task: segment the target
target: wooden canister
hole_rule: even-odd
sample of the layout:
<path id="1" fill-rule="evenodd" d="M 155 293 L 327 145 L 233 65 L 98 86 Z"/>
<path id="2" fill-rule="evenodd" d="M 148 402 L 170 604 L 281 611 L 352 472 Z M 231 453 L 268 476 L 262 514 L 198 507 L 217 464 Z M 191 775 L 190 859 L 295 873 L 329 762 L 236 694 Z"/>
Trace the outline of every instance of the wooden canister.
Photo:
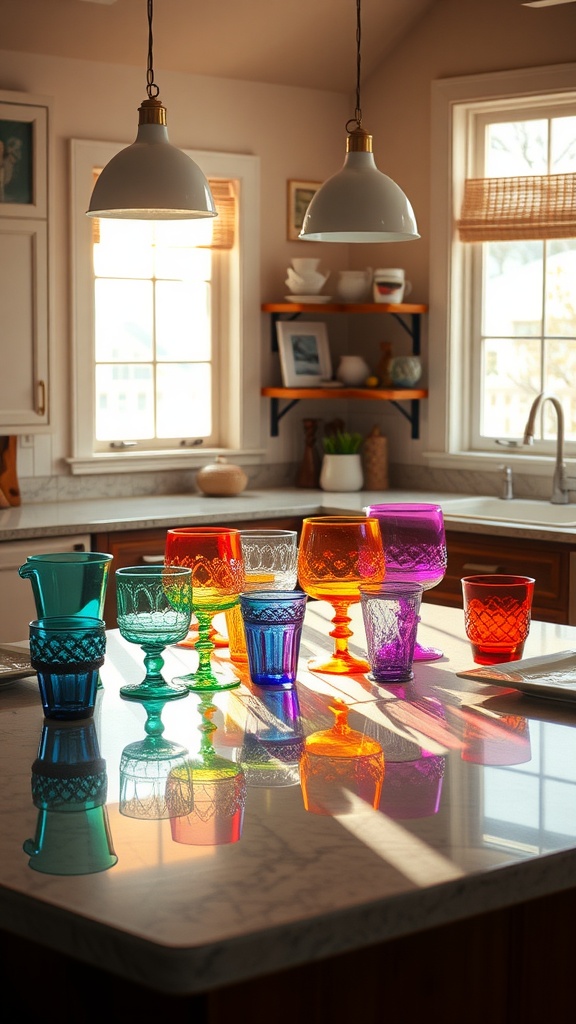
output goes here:
<path id="1" fill-rule="evenodd" d="M 367 436 L 364 442 L 362 451 L 364 474 L 364 489 L 370 491 L 387 490 L 389 485 L 388 474 L 388 442 L 386 437 L 381 434 L 379 427 L 375 426 Z"/>

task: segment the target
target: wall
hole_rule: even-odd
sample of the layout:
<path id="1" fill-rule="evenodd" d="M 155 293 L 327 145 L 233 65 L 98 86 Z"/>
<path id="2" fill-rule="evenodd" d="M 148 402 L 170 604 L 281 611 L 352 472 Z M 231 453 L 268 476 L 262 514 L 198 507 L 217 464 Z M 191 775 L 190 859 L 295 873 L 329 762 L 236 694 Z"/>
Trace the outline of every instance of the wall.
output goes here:
<path id="1" fill-rule="evenodd" d="M 435 247 L 428 228 L 433 197 L 429 195 L 431 82 L 438 78 L 496 70 L 571 62 L 574 58 L 576 4 L 539 9 L 523 8 L 517 0 L 439 0 L 400 43 L 381 69 L 362 86 L 364 125 L 373 134 L 376 164 L 403 187 L 414 205 L 421 237 L 419 241 L 375 246 L 341 246 L 306 243 L 306 254 L 318 255 L 333 273 L 345 266 L 404 266 L 413 283 L 413 301 L 428 300 L 428 269 Z M 256 153 L 261 158 L 261 292 L 263 301 L 273 301 L 283 296 L 285 269 L 291 257 L 302 254 L 303 243 L 286 241 L 286 179 L 322 180 L 341 167 L 345 146 L 344 125 L 351 112 L 351 101 L 341 94 L 166 73 L 159 78 L 168 112 L 171 142 L 184 147 Z M 189 487 L 191 475 L 134 475 L 140 479 L 68 478 L 62 460 L 69 450 L 69 344 L 70 268 L 68 259 L 67 140 L 72 137 L 131 142 L 136 132 L 137 108 L 144 96 L 143 71 L 116 65 L 103 65 L 0 51 L 0 87 L 54 97 L 55 153 L 55 366 L 53 383 L 54 431 L 50 437 L 36 437 L 33 450 L 19 451 L 20 482 L 25 500 L 38 500 L 47 479 L 59 475 L 51 496 L 63 498 L 94 493 L 117 493 L 120 486 L 133 493 Z M 486 483 L 455 473 L 432 477 L 425 465 L 428 417 L 434 415 L 434 393 L 421 407 L 421 440 L 411 441 L 407 422 L 391 407 L 314 403 L 298 406 L 283 421 L 279 440 L 262 439 L 268 447 L 267 462 L 291 483 L 292 466 L 302 452 L 302 417 L 344 417 L 349 426 L 366 431 L 377 421 L 391 440 L 392 483 L 413 486 L 436 484 L 444 489 L 475 490 Z M 363 349 L 358 334 L 367 330 L 371 344 L 362 351 L 375 363 L 380 339 L 390 338 L 398 352 L 408 351 L 409 341 L 397 325 L 363 320 L 343 335 L 342 323 L 328 326 L 335 339 L 334 357 L 346 349 Z M 268 320 L 263 316 L 263 379 L 277 370 L 268 353 Z M 423 331 L 425 384 L 429 358 L 444 339 L 428 336 L 427 323 Z M 263 483 L 274 478 L 263 469 L 250 471 L 252 481 Z"/>

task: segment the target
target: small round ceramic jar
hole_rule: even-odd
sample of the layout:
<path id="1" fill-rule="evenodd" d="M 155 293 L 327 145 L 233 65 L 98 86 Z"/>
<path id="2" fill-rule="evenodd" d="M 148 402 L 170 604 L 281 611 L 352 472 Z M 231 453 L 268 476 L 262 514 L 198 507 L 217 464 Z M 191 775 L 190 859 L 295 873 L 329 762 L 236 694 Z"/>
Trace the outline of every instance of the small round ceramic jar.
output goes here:
<path id="1" fill-rule="evenodd" d="M 224 456 L 217 456 L 215 462 L 200 469 L 197 474 L 196 481 L 199 490 L 208 496 L 234 496 L 242 492 L 247 486 L 248 478 L 245 472 L 238 466 L 228 463 Z"/>
<path id="2" fill-rule="evenodd" d="M 421 376 L 422 370 L 420 359 L 415 356 L 408 356 L 406 357 L 396 357 L 391 360 L 389 367 L 389 371 L 392 384 L 401 387 L 413 387 L 419 380 Z"/>

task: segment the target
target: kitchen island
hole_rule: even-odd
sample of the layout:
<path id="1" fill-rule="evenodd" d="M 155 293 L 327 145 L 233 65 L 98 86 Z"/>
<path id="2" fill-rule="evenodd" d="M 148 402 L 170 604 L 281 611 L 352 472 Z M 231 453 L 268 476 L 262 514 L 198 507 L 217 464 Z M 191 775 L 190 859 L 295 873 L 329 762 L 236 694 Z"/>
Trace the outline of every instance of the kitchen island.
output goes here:
<path id="1" fill-rule="evenodd" d="M 424 605 L 420 639 L 445 651 L 441 661 L 415 664 L 415 679 L 404 687 L 377 687 L 364 676 L 336 677 L 308 672 L 307 658 L 329 648 L 330 606 L 309 602 L 298 679 L 286 716 L 277 700 L 232 666 L 223 647 L 218 654 L 219 672 L 239 675 L 240 686 L 216 695 L 214 748 L 244 772 L 247 786 L 243 819 L 235 842 L 221 843 L 217 823 L 207 846 L 173 841 L 170 819 L 137 819 L 120 813 L 122 755 L 127 745 L 144 738 L 145 709 L 119 697 L 119 686 L 142 678 L 142 653 L 111 630 L 94 724 L 107 778 L 106 815 L 116 863 L 96 873 L 58 875 L 32 870 L 22 844 L 36 835 L 40 810 L 32 800 L 31 769 L 38 756 L 43 722 L 35 678 L 23 678 L 0 690 L 0 756 L 3 770 L 0 893 L 3 983 L 25 1022 L 47 1005 L 44 980 L 68 993 L 57 1017 L 69 1021 L 156 1019 L 159 1014 L 215 1024 L 230 1020 L 380 1021 L 396 1006 L 409 1021 L 424 1012 L 448 1022 L 569 1021 L 572 1001 L 570 968 L 576 879 L 576 705 L 523 697 L 516 691 L 464 680 L 454 673 L 473 667 L 460 610 Z M 353 785 L 335 790 L 322 815 L 305 810 L 297 757 L 304 737 L 332 725 L 335 698 L 349 706 L 349 727 L 378 742 L 385 756 L 385 775 L 378 807 L 362 800 Z M 164 736 L 196 756 L 200 745 L 198 697 L 192 694 L 163 707 Z M 533 621 L 524 657 L 576 649 L 575 628 Z M 166 652 L 166 677 L 193 671 L 197 655 L 181 646 Z M 275 761 L 268 767 L 253 752 L 272 725 L 285 745 L 261 744 Z M 351 650 L 366 650 L 358 606 L 353 611 Z M 18 985 L 23 957 L 37 983 Z M 62 869 L 70 871 L 66 848 L 62 849 Z"/>

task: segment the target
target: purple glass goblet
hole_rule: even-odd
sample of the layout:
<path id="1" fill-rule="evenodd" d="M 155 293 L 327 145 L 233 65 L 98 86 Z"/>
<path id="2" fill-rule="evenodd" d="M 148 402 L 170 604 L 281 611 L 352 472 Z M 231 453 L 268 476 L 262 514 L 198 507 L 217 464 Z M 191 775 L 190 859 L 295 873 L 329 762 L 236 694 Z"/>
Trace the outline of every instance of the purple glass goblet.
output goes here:
<path id="1" fill-rule="evenodd" d="M 385 554 L 385 582 L 419 582 L 425 591 L 439 584 L 445 575 L 447 564 L 447 554 L 443 513 L 440 505 L 428 503 L 391 503 L 367 506 L 363 511 L 367 516 L 378 518 Z M 443 656 L 443 652 L 435 647 L 424 647 L 416 639 L 413 661 L 433 661 Z"/>

